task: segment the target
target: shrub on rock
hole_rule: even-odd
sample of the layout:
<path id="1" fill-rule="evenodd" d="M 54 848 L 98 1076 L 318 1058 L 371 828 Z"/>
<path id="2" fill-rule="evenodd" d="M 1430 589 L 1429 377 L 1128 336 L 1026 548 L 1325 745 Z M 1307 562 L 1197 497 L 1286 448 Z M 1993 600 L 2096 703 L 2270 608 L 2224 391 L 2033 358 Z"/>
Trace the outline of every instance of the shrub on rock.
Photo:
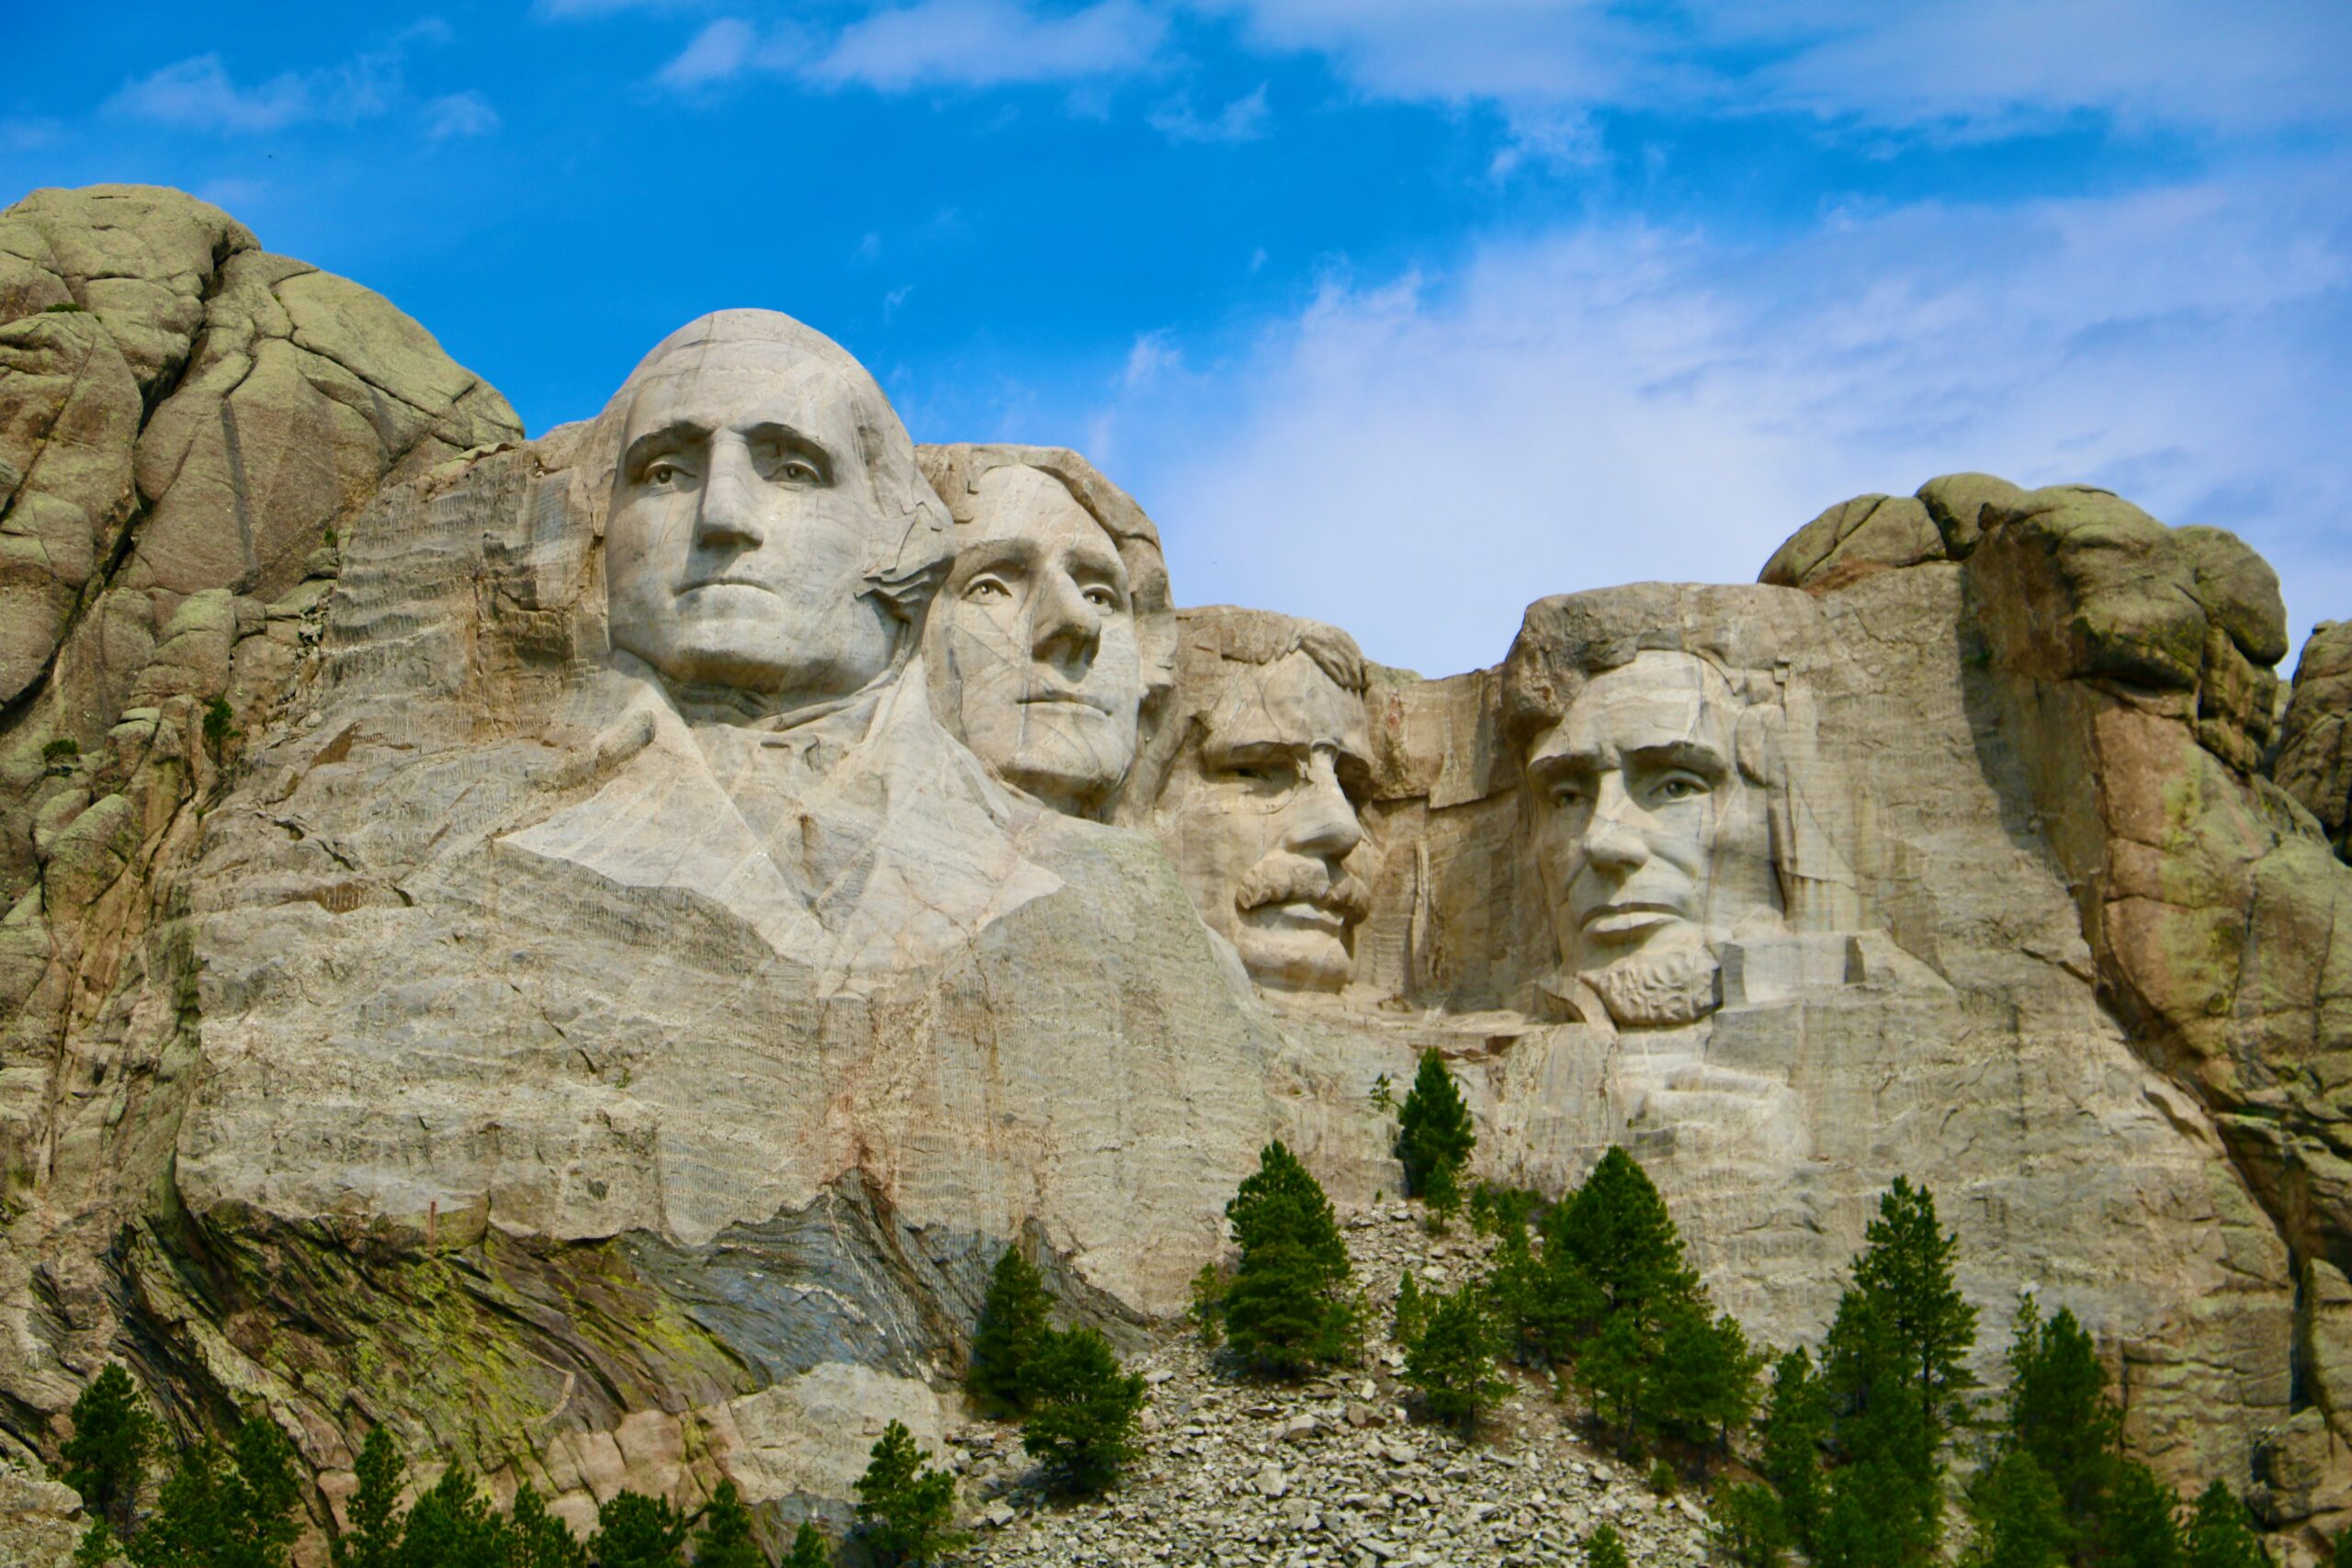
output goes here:
<path id="1" fill-rule="evenodd" d="M 1017 1413 L 1028 1409 L 1032 1394 L 1026 1380 L 1048 1328 L 1052 1301 L 1036 1269 L 1014 1247 L 1008 1247 L 996 1263 L 972 1341 L 966 1388 L 984 1409 Z"/>
<path id="2" fill-rule="evenodd" d="M 1293 1377 L 1343 1358 L 1354 1345 L 1357 1324 L 1354 1303 L 1343 1292 L 1351 1268 L 1329 1201 L 1313 1177 L 1278 1140 L 1263 1151 L 1260 1168 L 1245 1180 L 1226 1212 L 1241 1257 L 1219 1309 L 1225 1333 L 1236 1354 L 1255 1371 Z"/>
<path id="3" fill-rule="evenodd" d="M 870 1450 L 869 1465 L 856 1483 L 859 1538 L 881 1568 L 927 1563 L 956 1544 L 957 1536 L 950 1528 L 955 1496 L 952 1475 L 924 1467 L 928 1455 L 918 1448 L 910 1430 L 901 1423 L 893 1419 Z"/>
<path id="4" fill-rule="evenodd" d="M 1081 1326 L 1065 1331 L 1048 1331 L 1033 1364 L 1030 1380 L 1031 1405 L 1023 1438 L 1023 1450 L 1041 1463 L 1049 1488 L 1069 1495 L 1093 1495 L 1109 1488 L 1134 1456 L 1134 1437 L 1145 1396 L 1144 1379 L 1123 1371 L 1110 1344 L 1098 1331 Z"/>

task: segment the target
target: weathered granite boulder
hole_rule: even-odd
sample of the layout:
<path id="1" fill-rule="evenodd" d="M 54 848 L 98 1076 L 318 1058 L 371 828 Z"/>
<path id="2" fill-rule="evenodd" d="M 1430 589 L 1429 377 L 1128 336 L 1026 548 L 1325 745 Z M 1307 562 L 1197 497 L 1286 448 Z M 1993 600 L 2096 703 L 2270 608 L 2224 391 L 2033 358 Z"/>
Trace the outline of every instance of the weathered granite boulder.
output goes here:
<path id="1" fill-rule="evenodd" d="M 2352 622 L 2320 622 L 2302 648 L 2281 725 L 2273 773 L 2278 784 L 2319 820 L 2341 859 L 2352 852 Z"/>

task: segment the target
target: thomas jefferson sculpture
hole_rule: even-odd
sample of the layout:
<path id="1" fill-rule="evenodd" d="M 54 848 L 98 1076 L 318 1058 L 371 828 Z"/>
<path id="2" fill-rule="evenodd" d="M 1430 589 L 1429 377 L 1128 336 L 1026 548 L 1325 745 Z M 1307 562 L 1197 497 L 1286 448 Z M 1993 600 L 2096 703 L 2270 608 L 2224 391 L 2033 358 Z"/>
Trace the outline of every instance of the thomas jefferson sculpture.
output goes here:
<path id="1" fill-rule="evenodd" d="M 1158 534 L 1140 508 L 1077 454 L 1056 448 L 966 445 L 921 449 L 925 470 L 955 517 L 956 559 L 927 627 L 926 653 L 935 709 L 943 722 L 999 779 L 1069 816 L 1105 815 L 1135 764 L 1141 724 L 1165 696 L 1173 680 L 1174 620 Z"/>

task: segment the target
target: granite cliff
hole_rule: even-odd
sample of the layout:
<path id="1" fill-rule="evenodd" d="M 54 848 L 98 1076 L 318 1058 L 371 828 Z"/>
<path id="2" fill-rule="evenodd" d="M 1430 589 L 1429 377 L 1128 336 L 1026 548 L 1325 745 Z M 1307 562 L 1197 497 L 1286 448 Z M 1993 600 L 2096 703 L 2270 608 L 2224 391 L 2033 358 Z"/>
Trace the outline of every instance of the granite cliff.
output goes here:
<path id="1" fill-rule="evenodd" d="M 2175 1476 L 2233 1478 L 2281 1532 L 2337 1528 L 2352 1514 L 2352 957 L 2333 948 L 2346 912 L 2346 649 L 2315 636 L 2281 714 L 2285 621 L 2275 574 L 2230 534 L 2164 525 L 2109 492 L 1959 475 L 1838 505 L 1795 533 L 1752 585 L 1600 587 L 1537 600 L 1497 667 L 1434 681 L 1369 663 L 1344 631 L 1264 610 L 1179 609 L 1150 519 L 1083 457 L 1051 447 L 912 446 L 873 380 L 832 343 L 773 312 L 721 311 L 657 344 L 598 417 L 527 441 L 505 404 L 379 296 L 265 252 L 225 214 L 169 191 L 39 192 L 0 216 L 0 862 L 10 908 L 0 927 L 0 1444 L 47 1455 L 82 1383 L 117 1358 L 187 1427 L 262 1407 L 295 1438 L 330 1515 L 368 1429 L 550 1491 L 576 1516 L 622 1484 L 695 1497 L 725 1477 L 781 1515 L 837 1506 L 885 1419 L 937 1435 L 989 1264 L 1010 1239 L 1031 1241 L 1065 1299 L 1138 1343 L 1222 1247 L 1221 1204 L 1271 1135 L 1301 1149 L 1343 1205 L 1368 1206 L 1397 1180 L 1368 1090 L 1433 1047 L 1451 1058 L 1481 1122 L 1480 1173 L 1557 1190 L 1614 1142 L 1633 1145 L 1674 1203 L 1716 1298 L 1776 1344 L 1817 1337 L 1876 1193 L 1898 1172 L 1927 1179 L 1960 1235 L 1990 1371 L 2020 1283 L 2075 1310 L 2120 1372 L 2133 1445 Z"/>

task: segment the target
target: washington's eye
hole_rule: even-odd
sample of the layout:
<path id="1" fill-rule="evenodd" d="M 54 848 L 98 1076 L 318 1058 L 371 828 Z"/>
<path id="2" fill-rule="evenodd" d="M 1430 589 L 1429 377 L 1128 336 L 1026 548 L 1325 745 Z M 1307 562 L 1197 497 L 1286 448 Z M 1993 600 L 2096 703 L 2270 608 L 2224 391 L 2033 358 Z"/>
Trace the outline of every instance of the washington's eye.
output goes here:
<path id="1" fill-rule="evenodd" d="M 793 482 L 806 484 L 817 483 L 820 476 L 815 465 L 805 458 L 791 457 L 784 460 L 778 468 L 779 476 Z"/>
<path id="2" fill-rule="evenodd" d="M 644 472 L 645 482 L 654 485 L 669 485 L 676 482 L 682 478 L 682 470 L 675 465 L 665 460 L 657 460 L 648 466 Z"/>

